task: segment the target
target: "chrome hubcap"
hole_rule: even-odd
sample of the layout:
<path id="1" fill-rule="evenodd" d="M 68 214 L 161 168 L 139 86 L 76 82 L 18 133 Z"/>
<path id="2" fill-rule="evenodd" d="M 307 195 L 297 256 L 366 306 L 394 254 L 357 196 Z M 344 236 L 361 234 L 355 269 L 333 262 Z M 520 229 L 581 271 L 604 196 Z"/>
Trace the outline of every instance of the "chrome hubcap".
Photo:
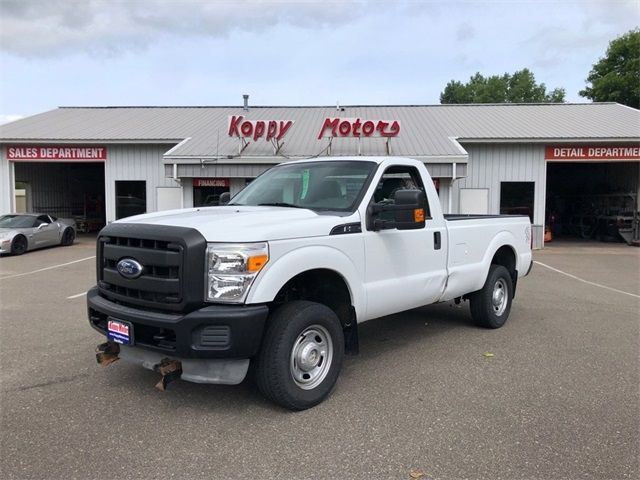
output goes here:
<path id="1" fill-rule="evenodd" d="M 293 346 L 290 358 L 290 371 L 295 383 L 301 388 L 306 390 L 313 389 L 324 380 L 330 368 L 333 354 L 333 346 L 330 334 L 325 328 L 319 325 L 314 325 L 304 330 L 298 337 Z"/>
<path id="2" fill-rule="evenodd" d="M 492 304 L 494 312 L 497 316 L 501 316 L 506 309 L 508 301 L 508 291 L 507 286 L 503 279 L 498 279 L 494 285 L 492 296 Z"/>

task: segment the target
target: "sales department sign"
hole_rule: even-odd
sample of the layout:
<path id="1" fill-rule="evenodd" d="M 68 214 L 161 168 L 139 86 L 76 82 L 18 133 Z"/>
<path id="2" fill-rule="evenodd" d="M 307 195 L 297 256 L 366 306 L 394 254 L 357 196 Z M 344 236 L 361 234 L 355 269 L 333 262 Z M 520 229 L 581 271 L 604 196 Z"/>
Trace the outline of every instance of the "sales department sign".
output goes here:
<path id="1" fill-rule="evenodd" d="M 80 145 L 73 146 L 57 145 L 53 146 L 49 145 L 25 146 L 21 145 L 19 146 L 8 146 L 6 149 L 6 158 L 10 161 L 17 161 L 48 162 L 52 161 L 63 162 L 71 162 L 75 161 L 90 162 L 104 162 L 107 158 L 107 147 Z"/>
<path id="2" fill-rule="evenodd" d="M 635 161 L 640 160 L 640 146 L 604 146 L 593 145 L 591 146 L 546 146 L 545 151 L 545 159 L 549 161 Z"/>

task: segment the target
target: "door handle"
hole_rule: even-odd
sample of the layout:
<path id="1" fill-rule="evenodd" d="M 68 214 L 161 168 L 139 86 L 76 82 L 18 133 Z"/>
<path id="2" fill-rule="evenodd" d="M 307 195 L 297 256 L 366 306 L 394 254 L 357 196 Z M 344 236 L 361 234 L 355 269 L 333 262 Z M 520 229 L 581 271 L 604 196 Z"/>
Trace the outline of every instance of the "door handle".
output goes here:
<path id="1" fill-rule="evenodd" d="M 434 232 L 434 249 L 437 250 L 441 249 L 441 232 L 437 231 L 438 232 Z"/>

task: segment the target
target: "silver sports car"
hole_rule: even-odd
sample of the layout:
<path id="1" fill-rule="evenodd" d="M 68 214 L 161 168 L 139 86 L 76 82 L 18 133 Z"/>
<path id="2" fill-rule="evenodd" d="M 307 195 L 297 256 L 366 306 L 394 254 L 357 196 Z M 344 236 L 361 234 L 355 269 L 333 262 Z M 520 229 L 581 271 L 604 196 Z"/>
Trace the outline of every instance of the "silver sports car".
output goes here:
<path id="1" fill-rule="evenodd" d="M 61 219 L 45 214 L 28 213 L 24 214 L 11 214 L 0 216 L 0 254 L 9 254 L 20 255 L 27 251 L 43 247 L 55 245 L 61 245 L 65 246 L 73 244 L 76 236 L 76 222 L 72 219 Z"/>

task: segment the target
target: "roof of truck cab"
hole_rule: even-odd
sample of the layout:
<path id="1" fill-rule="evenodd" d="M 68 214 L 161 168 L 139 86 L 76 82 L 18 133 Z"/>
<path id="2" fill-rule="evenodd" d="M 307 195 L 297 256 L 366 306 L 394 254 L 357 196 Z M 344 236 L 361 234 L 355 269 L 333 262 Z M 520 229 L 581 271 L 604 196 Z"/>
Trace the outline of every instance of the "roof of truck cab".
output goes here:
<path id="1" fill-rule="evenodd" d="M 401 124 L 400 134 L 390 140 L 391 153 L 402 156 L 434 156 L 453 157 L 467 155 L 459 143 L 490 142 L 521 142 L 552 141 L 558 143 L 569 142 L 640 142 L 640 110 L 616 103 L 546 103 L 539 104 L 385 105 L 317 106 L 250 106 L 246 112 L 242 106 L 165 107 L 153 106 L 129 107 L 61 107 L 0 126 L 0 143 L 167 143 L 166 158 L 238 157 L 240 139 L 228 136 L 229 116 L 241 115 L 247 120 L 292 120 L 293 124 L 283 139 L 279 155 L 283 157 L 305 157 L 326 154 L 328 138 L 318 138 L 325 118 L 396 120 Z M 240 157 L 274 157 L 274 144 L 263 140 L 250 141 Z M 385 138 L 367 138 L 360 146 L 362 155 L 387 155 L 388 146 Z M 331 155 L 354 155 L 356 138 L 332 138 Z"/>

